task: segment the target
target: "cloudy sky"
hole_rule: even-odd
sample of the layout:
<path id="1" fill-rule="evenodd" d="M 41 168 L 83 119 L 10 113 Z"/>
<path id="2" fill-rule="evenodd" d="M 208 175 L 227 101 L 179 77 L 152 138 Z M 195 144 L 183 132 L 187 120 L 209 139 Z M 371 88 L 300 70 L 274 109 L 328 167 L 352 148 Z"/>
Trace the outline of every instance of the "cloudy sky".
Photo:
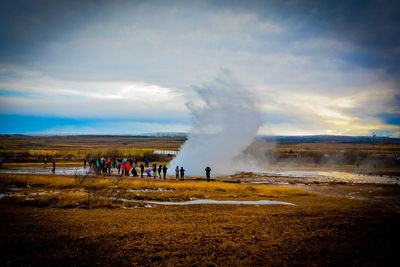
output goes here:
<path id="1" fill-rule="evenodd" d="M 81 133 L 134 134 L 154 132 L 180 132 L 190 130 L 191 124 L 187 102 L 195 102 L 199 99 L 192 87 L 208 82 L 227 69 L 247 88 L 256 95 L 264 124 L 258 134 L 291 135 L 328 134 L 345 135 L 376 135 L 400 137 L 400 6 L 400 2 L 394 1 L 171 1 L 10 1 L 0 1 L 0 133 Z"/>

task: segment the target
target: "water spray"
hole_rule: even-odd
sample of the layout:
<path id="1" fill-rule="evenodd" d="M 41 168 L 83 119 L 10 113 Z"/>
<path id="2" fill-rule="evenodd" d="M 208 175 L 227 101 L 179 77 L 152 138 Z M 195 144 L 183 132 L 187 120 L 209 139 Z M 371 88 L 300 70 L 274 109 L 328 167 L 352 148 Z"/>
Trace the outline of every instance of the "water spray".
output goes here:
<path id="1" fill-rule="evenodd" d="M 204 169 L 208 166 L 212 168 L 212 173 L 225 174 L 231 174 L 235 168 L 233 165 L 232 159 L 243 151 L 253 140 L 262 124 L 261 114 L 256 104 L 256 100 L 252 92 L 238 82 L 230 71 L 224 69 L 213 81 L 197 86 L 192 86 L 193 90 L 198 94 L 203 103 L 197 104 L 190 102 L 186 104 L 191 113 L 192 127 L 186 142 L 182 147 L 176 158 L 170 164 L 170 173 L 174 171 L 176 166 L 183 167 L 188 175 L 204 175 Z"/>

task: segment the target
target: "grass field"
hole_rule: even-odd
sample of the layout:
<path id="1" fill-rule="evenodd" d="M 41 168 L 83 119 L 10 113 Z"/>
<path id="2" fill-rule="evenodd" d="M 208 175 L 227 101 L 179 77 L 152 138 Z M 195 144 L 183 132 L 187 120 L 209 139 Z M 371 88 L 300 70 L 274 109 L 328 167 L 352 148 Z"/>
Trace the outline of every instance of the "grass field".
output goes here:
<path id="1" fill-rule="evenodd" d="M 1 198 L 0 202 L 11 203 L 16 203 L 44 207 L 79 207 L 77 208 L 130 207 L 143 206 L 144 203 L 127 202 L 122 200 L 180 201 L 196 199 L 235 200 L 261 200 L 266 198 L 273 199 L 289 199 L 296 196 L 307 196 L 311 194 L 297 188 L 291 188 L 264 186 L 251 186 L 218 182 L 211 183 L 207 182 L 181 181 L 160 181 L 141 179 L 126 178 L 122 179 L 118 177 L 104 179 L 103 177 L 67 176 L 23 175 L 8 175 L 2 174 L 0 184 L 3 192 L 7 192 L 7 188 L 11 188 L 16 187 L 20 189 L 16 197 L 13 196 Z"/>
<path id="2" fill-rule="evenodd" d="M 49 160 L 54 157 L 57 161 L 68 162 L 81 162 L 83 158 L 97 157 L 102 156 L 109 156 L 114 158 L 123 157 L 133 157 L 143 161 L 145 157 L 155 160 L 170 160 L 172 156 L 152 154 L 155 150 L 172 151 L 177 151 L 185 141 L 185 138 L 149 137 L 111 136 L 56 136 L 44 137 L 22 136 L 0 136 L 0 155 L 4 162 L 13 163 L 28 163 L 41 162 L 45 157 Z"/>

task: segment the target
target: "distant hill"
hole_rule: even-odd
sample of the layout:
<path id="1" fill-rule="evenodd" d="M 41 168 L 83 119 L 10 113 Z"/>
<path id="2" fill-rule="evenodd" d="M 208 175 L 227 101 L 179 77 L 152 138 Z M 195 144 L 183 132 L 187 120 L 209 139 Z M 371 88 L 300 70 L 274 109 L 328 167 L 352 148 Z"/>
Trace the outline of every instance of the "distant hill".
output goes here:
<path id="1" fill-rule="evenodd" d="M 383 137 L 361 136 L 345 136 L 323 135 L 315 135 L 313 136 L 257 136 L 256 140 L 261 141 L 267 142 L 290 143 L 332 143 L 330 144 L 339 143 L 371 143 L 380 144 L 387 143 L 400 144 L 400 138 Z"/>
<path id="2" fill-rule="evenodd" d="M 188 134 L 184 132 L 158 132 L 156 133 L 146 133 L 138 135 L 134 135 L 137 136 L 141 136 L 158 137 L 182 137 L 186 138 Z"/>
<path id="3" fill-rule="evenodd" d="M 256 137 L 256 141 L 265 142 L 290 143 L 329 143 L 331 144 L 356 143 L 395 144 L 400 144 L 400 138 L 382 137 L 362 136 L 345 136 L 325 135 L 303 136 L 270 136 L 260 135 Z M 48 137 L 71 138 L 80 138 L 78 137 L 93 138 L 99 137 L 106 138 L 132 138 L 130 137 L 139 138 L 144 138 L 148 137 L 157 138 L 187 138 L 189 134 L 182 132 L 160 132 L 156 133 L 146 133 L 138 135 L 99 135 L 101 134 L 85 135 L 80 134 L 74 135 L 69 134 L 61 135 L 34 135 L 12 134 L 0 134 L 0 138 L 8 137 L 19 138 L 29 137 L 32 138 Z"/>

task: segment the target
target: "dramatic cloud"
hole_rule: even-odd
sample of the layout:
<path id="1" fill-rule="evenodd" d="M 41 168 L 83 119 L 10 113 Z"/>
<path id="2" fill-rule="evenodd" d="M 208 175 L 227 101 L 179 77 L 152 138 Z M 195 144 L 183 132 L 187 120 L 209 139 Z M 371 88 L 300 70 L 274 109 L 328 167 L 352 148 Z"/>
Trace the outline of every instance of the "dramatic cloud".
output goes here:
<path id="1" fill-rule="evenodd" d="M 244 87 L 256 94 L 260 102 L 264 123 L 259 134 L 330 134 L 367 135 L 373 132 L 383 135 L 399 135 L 400 20 L 399 15 L 400 5 L 392 1 L 249 1 L 234 4 L 230 1 L 132 1 L 86 1 L 82 3 L 67 1 L 11 1 L 0 5 L 0 111 L 3 122 L 11 119 L 11 115 L 53 116 L 58 118 L 85 119 L 110 119 L 115 118 L 132 121 L 131 132 L 140 131 L 138 121 L 154 125 L 155 132 L 164 124 L 167 131 L 179 131 L 190 128 L 189 112 L 184 103 L 199 101 L 191 86 L 209 81 L 223 68 L 231 70 Z M 103 124 L 79 125 L 67 120 L 65 126 L 49 126 L 48 131 L 79 128 L 92 132 L 110 132 L 101 128 Z M 129 133 L 128 123 L 123 122 L 124 128 L 112 127 L 114 133 Z M 151 128 L 143 126 L 143 133 Z"/>

